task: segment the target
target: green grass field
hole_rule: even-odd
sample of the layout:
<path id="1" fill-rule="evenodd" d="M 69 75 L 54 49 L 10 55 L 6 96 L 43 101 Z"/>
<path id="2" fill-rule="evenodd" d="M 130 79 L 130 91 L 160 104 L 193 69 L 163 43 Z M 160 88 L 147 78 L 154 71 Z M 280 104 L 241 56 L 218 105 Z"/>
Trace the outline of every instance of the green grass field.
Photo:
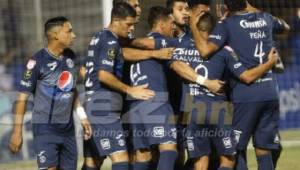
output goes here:
<path id="1" fill-rule="evenodd" d="M 292 130 L 288 131 L 283 131 L 281 132 L 282 140 L 283 147 L 284 147 L 280 160 L 279 160 L 277 169 L 280 170 L 296 170 L 299 168 L 300 154 L 300 130 Z M 8 164 L 0 164 L 0 170 L 31 170 L 36 169 L 36 165 L 35 161 L 27 161 L 25 162 L 16 162 Z M 249 170 L 256 170 L 257 168 L 255 156 L 254 151 L 251 147 L 248 152 L 248 157 L 249 163 L 248 161 Z M 106 161 L 102 170 L 109 170 L 110 165 L 109 161 Z M 79 161 L 79 166 L 81 165 L 81 161 Z"/>

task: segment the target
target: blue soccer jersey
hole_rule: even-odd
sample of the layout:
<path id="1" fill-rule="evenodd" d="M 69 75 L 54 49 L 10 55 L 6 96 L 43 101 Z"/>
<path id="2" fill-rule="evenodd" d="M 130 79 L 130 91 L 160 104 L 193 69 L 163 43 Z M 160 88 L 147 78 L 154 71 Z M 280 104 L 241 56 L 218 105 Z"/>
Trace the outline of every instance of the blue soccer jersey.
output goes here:
<path id="1" fill-rule="evenodd" d="M 77 74 L 78 73 L 74 63 L 75 55 L 71 50 L 65 50 L 60 59 L 54 57 L 46 48 L 41 50 L 31 57 L 27 63 L 23 78 L 20 82 L 20 86 L 19 91 L 35 95 L 34 96 L 34 104 L 32 120 L 33 124 L 33 135 L 52 134 L 63 135 L 67 133 L 74 134 L 74 129 L 72 113 L 73 108 L 74 96 Z"/>
<path id="2" fill-rule="evenodd" d="M 105 85 L 99 81 L 98 76 L 98 71 L 103 70 L 114 74 L 117 78 L 122 79 L 122 74 L 124 59 L 123 61 L 122 49 L 119 44 L 118 37 L 114 33 L 107 29 L 105 29 L 97 33 L 92 39 L 89 46 L 88 51 L 87 58 L 85 64 L 87 70 L 85 84 L 86 91 L 108 91 L 106 92 L 113 91 Z"/>
<path id="3" fill-rule="evenodd" d="M 130 72 L 130 76 L 131 84 L 134 86 L 148 84 L 148 88 L 154 91 L 159 92 L 166 92 L 168 91 L 167 86 L 167 82 L 165 73 L 166 65 L 166 60 L 149 59 L 147 60 L 143 60 L 135 63 L 131 65 Z M 177 39 L 167 39 L 159 33 L 152 32 L 148 34 L 148 38 L 152 38 L 156 40 L 156 43 L 155 48 L 157 49 L 164 48 L 176 45 Z"/>
<path id="4" fill-rule="evenodd" d="M 243 65 L 247 68 L 252 68 L 258 65 L 263 63 L 267 60 L 269 51 L 270 51 L 274 44 L 273 38 L 272 37 L 273 31 L 280 31 L 283 26 L 278 20 L 273 18 L 270 14 L 261 12 L 262 13 L 246 13 L 229 17 L 224 20 L 219 22 L 215 28 L 210 36 L 209 40 L 217 45 L 221 47 L 225 45 L 228 45 L 233 48 L 240 58 L 239 59 Z M 239 81 L 236 81 L 235 87 L 233 87 L 232 97 L 234 102 L 252 102 L 259 101 L 278 100 L 278 93 L 276 79 L 271 70 L 259 79 L 255 82 L 249 85 L 243 83 Z"/>
<path id="5" fill-rule="evenodd" d="M 185 62 L 192 68 L 200 75 L 204 76 L 205 78 L 212 79 L 224 80 L 227 74 L 226 69 L 233 73 L 235 77 L 239 77 L 241 73 L 245 71 L 246 69 L 238 60 L 231 49 L 227 47 L 221 50 L 208 60 L 203 60 L 200 55 L 195 46 L 194 42 L 190 37 L 190 40 L 184 42 L 184 46 L 181 46 L 181 48 L 176 48 L 173 55 L 172 60 L 176 60 Z M 206 87 L 198 85 L 199 84 L 189 82 L 184 80 L 183 84 L 182 99 L 181 106 L 183 107 L 185 100 L 186 95 L 194 96 L 195 100 L 208 101 L 227 101 L 227 97 L 225 93 L 218 95 L 211 93 Z"/>

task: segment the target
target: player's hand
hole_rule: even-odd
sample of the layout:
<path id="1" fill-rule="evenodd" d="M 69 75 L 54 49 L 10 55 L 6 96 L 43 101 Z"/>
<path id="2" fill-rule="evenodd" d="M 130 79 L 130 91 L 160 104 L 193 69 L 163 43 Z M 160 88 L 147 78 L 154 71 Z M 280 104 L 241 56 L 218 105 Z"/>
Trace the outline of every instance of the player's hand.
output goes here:
<path id="1" fill-rule="evenodd" d="M 151 90 L 147 89 L 148 85 L 142 85 L 138 86 L 130 87 L 128 90 L 128 94 L 135 99 L 142 100 L 148 100 L 154 97 L 155 96 L 155 92 Z"/>
<path id="2" fill-rule="evenodd" d="M 268 55 L 268 62 L 270 62 L 270 64 L 275 65 L 279 59 L 279 55 L 276 49 L 274 48 L 272 48 Z"/>
<path id="3" fill-rule="evenodd" d="M 218 17 L 220 21 L 221 19 L 221 21 L 227 18 L 229 14 L 229 11 L 227 7 L 225 6 L 227 5 L 220 4 L 216 6 L 216 13 L 217 19 Z"/>
<path id="4" fill-rule="evenodd" d="M 218 80 L 211 80 L 207 79 L 206 81 L 205 79 L 204 86 L 207 88 L 213 93 L 220 95 L 221 91 L 222 92 L 224 84 L 225 84 L 225 82 Z"/>
<path id="5" fill-rule="evenodd" d="M 204 15 L 206 11 L 202 10 L 197 11 L 199 10 L 196 11 L 198 12 L 194 11 L 196 12 L 191 12 L 190 15 L 190 21 L 189 19 L 190 23 L 191 28 L 192 26 L 196 26 L 200 18 Z"/>
<path id="6" fill-rule="evenodd" d="M 164 60 L 168 60 L 171 59 L 171 58 L 173 54 L 173 52 L 175 48 L 163 48 L 159 50 L 154 50 L 153 53 L 153 58 Z"/>
<path id="7" fill-rule="evenodd" d="M 84 134 L 84 140 L 87 140 L 91 138 L 92 134 L 92 130 L 89 120 L 86 118 L 81 120 L 81 124 L 83 128 Z"/>
<path id="8" fill-rule="evenodd" d="M 9 147 L 10 151 L 15 154 L 18 153 L 22 146 L 23 141 L 22 137 L 22 133 L 21 132 L 19 133 L 17 132 L 13 132 L 11 138 L 10 137 Z"/>

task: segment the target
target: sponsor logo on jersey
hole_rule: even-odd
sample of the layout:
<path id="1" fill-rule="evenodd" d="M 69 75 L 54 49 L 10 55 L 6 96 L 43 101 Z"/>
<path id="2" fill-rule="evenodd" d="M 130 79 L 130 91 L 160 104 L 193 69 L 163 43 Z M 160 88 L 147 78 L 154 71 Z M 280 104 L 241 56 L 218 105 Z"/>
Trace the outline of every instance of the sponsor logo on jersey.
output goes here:
<path id="1" fill-rule="evenodd" d="M 92 38 L 91 42 L 90 43 L 91 47 L 92 46 L 98 45 L 96 44 L 98 43 L 100 39 L 98 38 L 94 38 L 96 37 Z"/>
<path id="2" fill-rule="evenodd" d="M 167 43 L 165 39 L 164 38 L 161 42 L 162 47 L 165 48 L 167 47 Z"/>
<path id="3" fill-rule="evenodd" d="M 57 85 L 59 88 L 61 90 L 65 92 L 67 92 L 71 91 L 71 90 L 73 87 L 74 80 L 73 79 L 73 75 L 68 71 L 63 71 L 59 76 L 58 80 Z"/>
<path id="4" fill-rule="evenodd" d="M 108 44 L 111 45 L 117 44 L 117 41 L 112 40 L 114 41 L 109 41 Z"/>
<path id="5" fill-rule="evenodd" d="M 259 28 L 266 27 L 267 25 L 267 23 L 264 19 L 260 18 L 258 20 L 254 21 L 241 20 L 240 22 L 240 26 L 246 29 L 249 28 Z"/>
<path id="6" fill-rule="evenodd" d="M 114 61 L 103 60 L 102 63 L 104 65 L 113 66 L 114 65 Z"/>
<path id="7" fill-rule="evenodd" d="M 21 85 L 27 87 L 28 88 L 32 86 L 32 83 L 31 82 L 27 82 L 23 80 L 21 80 Z"/>
<path id="8" fill-rule="evenodd" d="M 242 63 L 238 63 L 234 65 L 234 68 L 237 69 L 241 67 L 242 65 Z"/>
<path id="9" fill-rule="evenodd" d="M 164 127 L 154 127 L 153 130 L 153 137 L 158 137 L 159 138 L 164 137 L 165 133 Z"/>
<path id="10" fill-rule="evenodd" d="M 55 69 L 57 66 L 57 62 L 55 61 L 56 62 L 48 63 L 47 65 L 50 69 L 51 71 L 55 70 Z"/>
<path id="11" fill-rule="evenodd" d="M 218 35 L 209 35 L 209 38 L 220 40 L 222 39 L 222 36 Z"/>

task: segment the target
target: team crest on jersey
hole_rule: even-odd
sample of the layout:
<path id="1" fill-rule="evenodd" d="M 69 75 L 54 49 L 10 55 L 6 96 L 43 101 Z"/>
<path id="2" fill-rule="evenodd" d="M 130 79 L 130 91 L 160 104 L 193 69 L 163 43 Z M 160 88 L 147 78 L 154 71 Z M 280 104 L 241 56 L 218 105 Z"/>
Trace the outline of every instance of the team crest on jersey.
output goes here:
<path id="1" fill-rule="evenodd" d="M 120 145 L 121 147 L 125 146 L 126 143 L 124 139 L 122 139 L 118 140 L 119 147 Z"/>
<path id="2" fill-rule="evenodd" d="M 103 150 L 107 150 L 111 148 L 110 142 L 109 139 L 101 139 L 100 142 L 101 146 Z"/>
<path id="3" fill-rule="evenodd" d="M 73 68 L 74 67 L 74 63 L 72 59 L 68 58 L 66 61 L 66 63 L 69 68 Z"/>
<path id="4" fill-rule="evenodd" d="M 187 140 L 187 149 L 190 151 L 194 151 L 195 149 L 193 140 Z"/>
<path id="5" fill-rule="evenodd" d="M 109 49 L 107 53 L 108 58 L 111 60 L 115 59 L 116 55 L 116 50 L 114 49 Z"/>
<path id="6" fill-rule="evenodd" d="M 225 148 L 229 149 L 227 148 L 232 148 L 232 143 L 230 137 L 227 137 L 222 139 L 223 141 L 223 143 L 225 147 Z"/>
<path id="7" fill-rule="evenodd" d="M 73 77 L 73 75 L 68 71 L 63 71 L 59 76 L 59 78 L 57 84 L 58 88 L 63 91 L 66 92 L 72 91 L 71 90 L 73 87 L 74 82 Z"/>
<path id="8" fill-rule="evenodd" d="M 27 64 L 26 66 L 28 70 L 32 70 L 34 68 L 36 64 L 36 60 L 30 59 Z"/>

